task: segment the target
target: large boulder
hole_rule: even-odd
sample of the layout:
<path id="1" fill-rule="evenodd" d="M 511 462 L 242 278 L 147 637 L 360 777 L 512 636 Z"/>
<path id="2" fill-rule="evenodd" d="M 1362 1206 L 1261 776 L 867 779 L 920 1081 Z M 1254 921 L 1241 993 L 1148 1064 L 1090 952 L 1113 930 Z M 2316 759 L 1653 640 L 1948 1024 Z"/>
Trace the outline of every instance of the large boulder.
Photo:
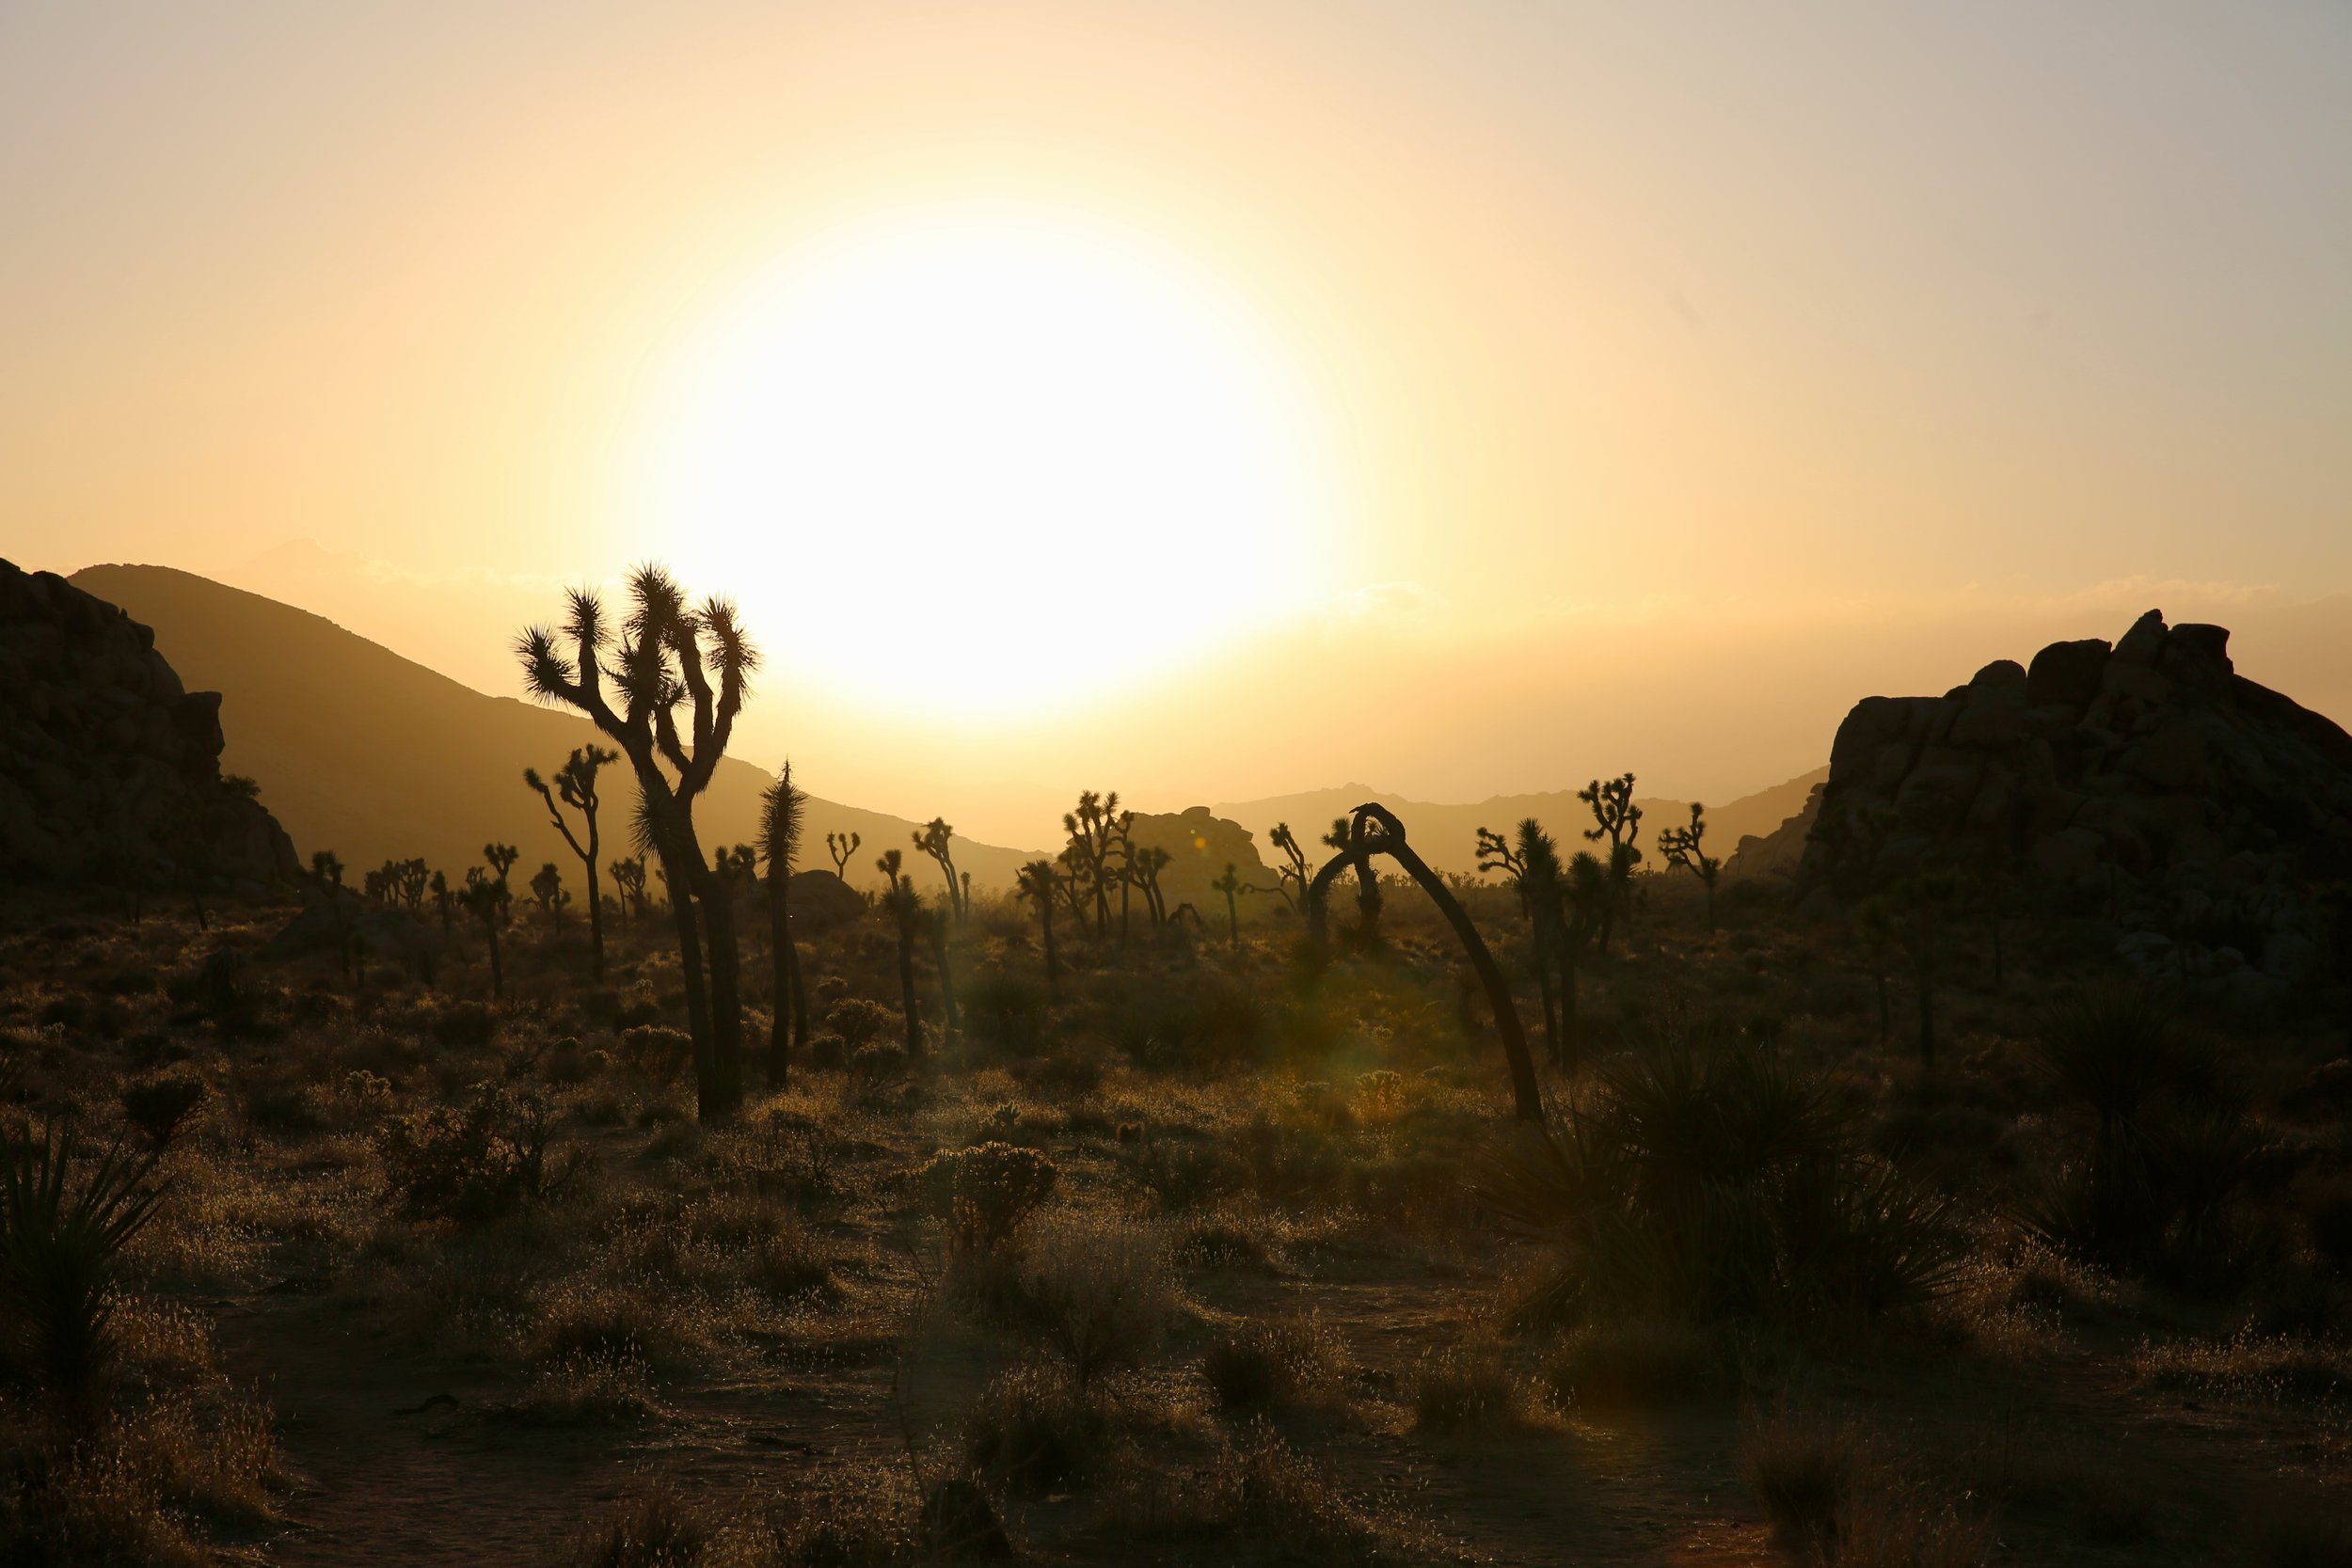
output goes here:
<path id="1" fill-rule="evenodd" d="M 2352 736 L 2328 720 L 2234 673 L 2225 628 L 2204 625 L 2169 626 L 2154 610 L 2140 617 L 2113 646 L 2095 639 L 2050 644 L 2024 667 L 1999 660 L 1943 698 L 1864 698 L 1841 725 L 1797 877 L 1817 908 L 1877 891 L 1928 864 L 1946 864 L 2020 886 L 2027 895 L 2100 910 L 2146 945 L 2147 932 L 2185 948 L 2167 960 L 2305 968 L 2319 922 L 2314 886 L 2352 873 Z"/>
<path id="2" fill-rule="evenodd" d="M 294 870 L 294 846 L 246 782 L 224 778 L 218 765 L 224 742 L 218 692 L 190 693 L 153 645 L 152 632 L 118 609 L 45 572 L 28 574 L 0 560 L 0 877 L 21 879 L 259 886 Z"/>

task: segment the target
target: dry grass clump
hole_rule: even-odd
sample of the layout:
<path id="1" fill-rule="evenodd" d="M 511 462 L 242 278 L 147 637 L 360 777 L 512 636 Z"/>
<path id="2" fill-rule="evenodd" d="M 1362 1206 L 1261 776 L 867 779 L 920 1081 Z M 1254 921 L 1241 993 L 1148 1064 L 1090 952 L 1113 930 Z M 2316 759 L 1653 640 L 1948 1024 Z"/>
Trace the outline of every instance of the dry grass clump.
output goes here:
<path id="1" fill-rule="evenodd" d="M 624 1356 L 575 1354 L 555 1357 L 540 1368 L 517 1398 L 492 1408 L 494 1418 L 553 1426 L 640 1425 L 666 1419 L 671 1413 L 654 1391 L 649 1370 L 643 1361 Z"/>
<path id="2" fill-rule="evenodd" d="M 666 1478 L 658 1478 L 618 1502 L 601 1520 L 584 1530 L 571 1556 L 572 1568 L 698 1568 L 713 1560 L 713 1548 L 721 1539 L 723 1524 L 682 1487 Z"/>
<path id="3" fill-rule="evenodd" d="M 1156 1229 L 1118 1218 L 1061 1210 L 1044 1216 L 1030 1227 L 1019 1266 L 1025 1326 L 1061 1360 L 1081 1386 L 1112 1370 L 1136 1366 L 1153 1349 L 1183 1300 L 1163 1237 Z"/>
<path id="4" fill-rule="evenodd" d="M 1740 1384 L 1736 1357 L 1722 1338 L 1691 1326 L 1670 1323 L 1614 1322 L 1585 1326 L 1569 1334 L 1545 1361 L 1540 1381 L 1558 1403 L 1594 1411 L 1643 1409 L 1730 1398 Z"/>
<path id="5" fill-rule="evenodd" d="M 1241 1554 L 1332 1566 L 1449 1561 L 1454 1555 L 1426 1528 L 1386 1498 L 1350 1492 L 1327 1470 L 1301 1456 L 1261 1421 L 1220 1439 L 1205 1461 L 1184 1465 L 1134 1466 L 1120 1489 L 1106 1497 L 1097 1529 L 1114 1543 L 1149 1539 L 1196 1542 L 1202 1560 L 1229 1560 Z"/>
<path id="6" fill-rule="evenodd" d="M 971 1470 L 1015 1493 L 1035 1494 L 1088 1485 L 1101 1477 L 1111 1465 L 1114 1410 L 1102 1391 L 1082 1386 L 1059 1369 L 1029 1365 L 1009 1370 L 990 1382 L 963 1417 L 961 1457 Z"/>
<path id="7" fill-rule="evenodd" d="M 2352 1404 L 2352 1345 L 2295 1336 L 2261 1337 L 2245 1330 L 2224 1340 L 2144 1341 L 2132 1360 L 2139 1383 L 2159 1389 L 2197 1391 L 2252 1402 L 2295 1402 Z"/>
<path id="8" fill-rule="evenodd" d="M 1994 1541 L 1992 1515 L 1964 1497 L 1952 1497 L 1899 1463 L 1883 1443 L 1851 1422 L 1816 1415 L 1783 1413 L 1751 1419 L 1742 1442 L 1742 1459 L 1751 1485 L 1782 1548 L 1804 1561 L 1850 1568 L 1970 1568 L 1983 1562 Z"/>
<path id="9" fill-rule="evenodd" d="M 1553 1424 L 1557 1418 L 1546 1387 L 1514 1370 L 1500 1341 L 1478 1335 L 1426 1355 L 1412 1371 L 1409 1386 L 1415 1427 L 1423 1432 L 1455 1433 L 1518 1431 Z"/>
<path id="10" fill-rule="evenodd" d="M 1216 1407 L 1230 1413 L 1331 1411 L 1343 1407 L 1350 1359 L 1341 1337 L 1318 1315 L 1249 1322 L 1215 1341 L 1202 1358 L 1200 1375 Z"/>

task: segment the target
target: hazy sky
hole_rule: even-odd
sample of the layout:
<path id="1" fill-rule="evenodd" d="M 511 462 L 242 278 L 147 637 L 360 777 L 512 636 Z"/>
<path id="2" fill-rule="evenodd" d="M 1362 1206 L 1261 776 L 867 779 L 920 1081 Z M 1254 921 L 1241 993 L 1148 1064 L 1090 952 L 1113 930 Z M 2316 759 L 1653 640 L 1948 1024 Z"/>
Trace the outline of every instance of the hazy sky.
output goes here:
<path id="1" fill-rule="evenodd" d="M 1371 777 L 1396 788 L 1466 798 L 1636 766 L 1683 793 L 1765 784 L 1818 761 L 1843 705 L 1865 690 L 1957 681 L 2024 636 L 2115 634 L 2137 608 L 2254 618 L 2352 587 L 2352 18 L 2343 5 L 1167 5 L 17 4 L 0 6 L 0 549 L 28 566 L 158 561 L 282 594 L 475 684 L 505 691 L 504 636 L 555 592 L 658 553 L 741 595 L 776 658 L 745 744 L 907 810 L 942 757 L 975 789 L 1080 770 L 1210 799 Z M 899 294 L 807 308 L 827 255 L 910 269 L 906 335 L 864 325 Z M 766 408 L 833 422 L 795 449 Z M 926 236 L 905 252 L 857 248 L 892 226 Z M 1044 234 L 1034 270 L 992 238 Z"/>

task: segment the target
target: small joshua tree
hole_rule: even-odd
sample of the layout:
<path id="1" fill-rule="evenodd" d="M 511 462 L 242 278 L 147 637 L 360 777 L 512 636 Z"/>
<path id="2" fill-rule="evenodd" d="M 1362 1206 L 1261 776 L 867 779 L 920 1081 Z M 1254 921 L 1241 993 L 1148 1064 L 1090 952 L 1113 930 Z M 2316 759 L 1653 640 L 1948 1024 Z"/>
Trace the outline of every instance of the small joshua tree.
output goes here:
<path id="1" fill-rule="evenodd" d="M 491 967 L 494 999 L 502 999 L 502 958 L 500 931 L 506 917 L 509 902 L 503 879 L 487 874 L 482 867 L 476 866 L 468 869 L 459 901 L 484 927 Z"/>
<path id="2" fill-rule="evenodd" d="M 910 1061 L 920 1059 L 924 1053 L 915 984 L 914 945 L 925 911 L 921 895 L 892 863 L 900 853 L 893 848 L 881 863 L 891 880 L 882 902 L 895 927 L 906 1050 Z"/>
<path id="3" fill-rule="evenodd" d="M 829 854 L 835 864 L 836 872 L 846 882 L 846 865 L 862 845 L 862 835 L 852 832 L 845 833 L 828 832 L 826 839 Z"/>
<path id="4" fill-rule="evenodd" d="M 1276 867 L 1278 880 L 1277 889 L 1295 911 L 1303 899 L 1313 871 L 1309 857 L 1287 822 L 1278 822 L 1269 832 L 1269 840 L 1284 855 L 1283 863 Z"/>
<path id="5" fill-rule="evenodd" d="M 564 907 L 571 902 L 571 895 L 563 886 L 561 871 L 554 862 L 544 863 L 529 884 L 533 899 L 548 921 L 551 932 L 560 932 L 561 913 Z"/>
<path id="6" fill-rule="evenodd" d="M 552 824 L 585 868 L 594 978 L 601 983 L 606 971 L 601 900 L 597 871 L 600 840 L 598 774 L 605 766 L 618 761 L 620 753 L 593 744 L 573 750 L 564 765 L 555 774 L 552 787 L 533 768 L 523 770 L 525 784 L 540 796 Z M 582 816 L 584 833 L 575 834 L 558 801 Z"/>
<path id="7" fill-rule="evenodd" d="M 634 919 L 644 917 L 647 905 L 646 879 L 647 871 L 644 856 L 641 854 L 613 860 L 608 866 L 619 896 L 625 918 Z"/>
<path id="8" fill-rule="evenodd" d="M 1598 948 L 1605 955 L 1617 922 L 1630 911 L 1631 873 L 1643 857 L 1637 844 L 1644 811 L 1632 801 L 1635 777 L 1630 771 L 1612 780 L 1594 779 L 1577 797 L 1591 809 L 1597 826 L 1584 832 L 1586 840 L 1597 843 L 1606 838 L 1610 847 L 1602 860 L 1612 889 L 1612 903 L 1598 932 Z"/>
<path id="9" fill-rule="evenodd" d="M 1053 862 L 1039 858 L 1021 866 L 1016 877 L 1017 894 L 1034 903 L 1039 913 L 1042 952 L 1047 974 L 1049 991 L 1058 990 L 1059 968 L 1054 937 L 1053 919 L 1058 879 Z"/>
<path id="10" fill-rule="evenodd" d="M 1658 835 L 1657 845 L 1668 866 L 1690 870 L 1700 881 L 1705 891 L 1706 917 L 1710 937 L 1716 932 L 1715 892 L 1724 863 L 1723 859 L 1706 854 L 1702 847 L 1706 829 L 1703 803 L 1692 802 L 1689 827 L 1662 829 Z"/>
<path id="11" fill-rule="evenodd" d="M 512 911 L 512 892 L 509 879 L 512 867 L 519 858 L 519 850 L 514 846 L 491 842 L 485 844 L 483 854 L 492 868 L 499 890 L 503 911 Z"/>
<path id="12" fill-rule="evenodd" d="M 1229 947 L 1238 951 L 1238 930 L 1237 895 L 1244 886 L 1239 876 L 1236 863 L 1227 862 L 1222 875 L 1212 882 L 1211 887 L 1223 895 L 1228 905 L 1229 920 Z"/>
<path id="13" fill-rule="evenodd" d="M 876 869 L 882 872 L 885 879 L 887 892 L 895 892 L 905 879 L 903 873 L 903 852 L 895 847 L 884 852 L 876 862 Z"/>
<path id="14" fill-rule="evenodd" d="M 431 873 L 429 890 L 445 936 L 451 935 L 453 911 L 457 900 L 443 871 L 436 870 Z"/>
<path id="15" fill-rule="evenodd" d="M 802 834 L 806 797 L 793 783 L 788 760 L 777 779 L 763 792 L 759 852 L 765 863 L 771 918 L 773 1011 L 769 1059 L 769 1079 L 771 1088 L 782 1088 L 787 1082 L 791 1050 L 807 1048 L 808 1008 L 796 948 L 789 924 L 789 886 Z M 791 1024 L 787 1046 L 787 1019 Z"/>
<path id="16" fill-rule="evenodd" d="M 1130 854 L 1127 874 L 1135 885 L 1142 890 L 1146 899 L 1147 911 L 1155 930 L 1163 927 L 1168 918 L 1165 896 L 1159 885 L 1159 876 L 1173 860 L 1171 852 L 1159 846 L 1148 845 L 1134 849 Z"/>
<path id="17" fill-rule="evenodd" d="M 322 849 L 312 852 L 311 874 L 323 892 L 329 910 L 336 935 L 341 970 L 346 984 L 352 980 L 352 938 L 342 899 L 344 865 L 332 850 Z"/>
<path id="18" fill-rule="evenodd" d="M 912 835 L 914 847 L 935 862 L 941 869 L 946 887 L 946 900 L 950 911 L 960 923 L 968 912 L 952 855 L 951 843 L 955 830 L 941 817 L 935 817 Z"/>

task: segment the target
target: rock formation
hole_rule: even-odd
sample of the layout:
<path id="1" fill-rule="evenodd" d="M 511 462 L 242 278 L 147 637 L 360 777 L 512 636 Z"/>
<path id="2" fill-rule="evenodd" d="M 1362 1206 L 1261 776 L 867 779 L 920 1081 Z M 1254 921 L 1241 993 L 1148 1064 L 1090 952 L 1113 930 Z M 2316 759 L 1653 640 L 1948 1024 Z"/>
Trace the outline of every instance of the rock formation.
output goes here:
<path id="1" fill-rule="evenodd" d="M 2025 898 L 2106 915 L 2124 932 L 2123 951 L 2150 969 L 2227 974 L 2244 968 L 2277 981 L 2296 981 L 2310 970 L 2320 931 L 2313 887 L 2352 871 L 2352 736 L 2322 716 L 2233 673 L 2224 627 L 2189 624 L 2170 627 L 2152 610 L 2111 646 L 2099 639 L 2050 644 L 2026 666 L 1999 659 L 1942 697 L 1865 698 L 1842 723 L 1799 878 L 1817 906 L 1871 892 L 1934 864 L 2013 881 Z"/>
<path id="2" fill-rule="evenodd" d="M 270 813 L 219 771 L 223 743 L 219 693 L 190 693 L 153 645 L 152 633 L 119 610 L 47 573 L 28 574 L 0 560 L 0 877 L 60 881 L 88 879 L 140 886 L 259 885 L 294 870 L 294 847 Z"/>
<path id="3" fill-rule="evenodd" d="M 1244 882 L 1271 888 L 1277 880 L 1259 854 L 1252 833 L 1236 822 L 1217 816 L 1207 806 L 1196 805 L 1177 814 L 1136 814 L 1132 829 L 1136 846 L 1164 848 L 1172 857 L 1158 881 L 1169 911 L 1187 902 L 1204 914 L 1223 919 L 1224 897 L 1211 887 L 1230 862 L 1237 866 Z M 1320 834 L 1324 824 L 1316 823 L 1313 833 Z"/>

